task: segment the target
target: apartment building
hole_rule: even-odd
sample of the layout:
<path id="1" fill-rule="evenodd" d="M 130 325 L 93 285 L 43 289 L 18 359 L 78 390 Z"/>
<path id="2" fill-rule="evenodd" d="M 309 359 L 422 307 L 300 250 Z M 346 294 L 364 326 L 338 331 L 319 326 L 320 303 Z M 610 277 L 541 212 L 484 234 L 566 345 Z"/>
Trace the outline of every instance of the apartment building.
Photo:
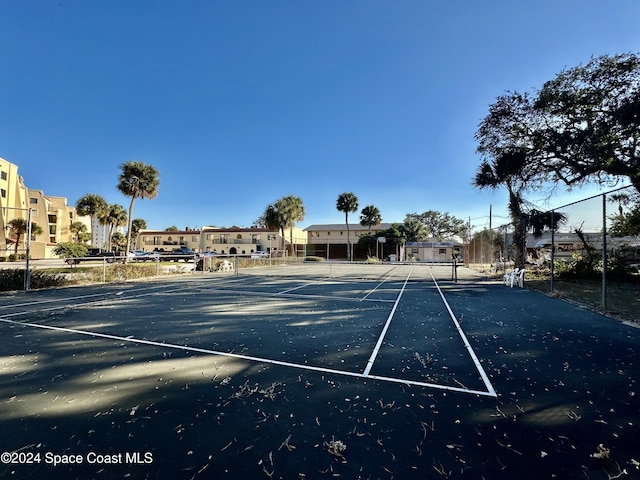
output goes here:
<path id="1" fill-rule="evenodd" d="M 346 224 L 314 224 L 304 229 L 307 233 L 308 237 L 307 254 L 328 259 L 348 258 L 347 251 L 347 246 L 350 242 L 353 251 L 361 236 L 370 234 L 374 235 L 379 232 L 391 228 L 392 223 L 385 223 L 372 227 L 370 232 L 368 227 L 357 224 L 349 224 L 349 231 L 348 236 Z M 354 258 L 352 250 L 352 258 Z"/>
<path id="2" fill-rule="evenodd" d="M 142 230 L 139 234 L 134 243 L 136 250 L 147 251 L 169 251 L 179 247 L 187 247 L 199 252 L 200 242 L 200 230 L 195 229 L 193 230 L 184 230 L 174 231 Z"/>
<path id="3" fill-rule="evenodd" d="M 30 247 L 32 258 L 52 258 L 54 249 L 58 243 L 74 241 L 74 235 L 70 228 L 72 223 L 79 222 L 85 224 L 90 232 L 90 218 L 78 216 L 74 207 L 68 206 L 66 197 L 48 196 L 41 190 L 28 189 L 28 191 L 32 222 L 38 225 L 43 231 L 38 235 L 32 235 Z"/>
<path id="4" fill-rule="evenodd" d="M 23 179 L 18 174 L 18 166 L 0 157 L 0 259 L 6 259 L 16 251 L 16 242 L 19 236 L 18 254 L 25 254 L 26 250 L 25 235 L 13 231 L 10 226 L 10 221 L 18 219 L 28 220 L 30 211 L 32 224 L 36 224 L 42 229 L 42 233 L 31 236 L 29 244 L 31 258 L 49 258 L 53 256 L 52 252 L 58 242 L 73 241 L 73 235 L 70 229 L 71 222 L 80 221 L 90 226 L 88 217 L 78 217 L 74 207 L 68 207 L 66 198 L 46 195 L 43 191 L 27 188 Z"/>
<path id="5" fill-rule="evenodd" d="M 308 235 L 301 229 L 296 227 L 286 230 L 283 238 L 280 231 L 263 228 L 227 228 L 203 227 L 201 251 L 209 251 L 224 254 L 248 254 L 258 252 L 286 251 L 288 255 L 303 256 Z"/>
<path id="6" fill-rule="evenodd" d="M 304 249 L 307 242 L 307 235 L 302 229 L 296 228 L 285 230 L 285 238 L 281 236 L 280 232 L 264 228 L 242 228 L 234 227 L 228 228 L 204 227 L 197 230 L 167 231 L 159 231 L 145 230 L 141 231 L 135 243 L 137 249 L 147 251 L 168 251 L 180 247 L 187 247 L 199 252 L 213 252 L 221 255 L 248 254 L 259 252 L 271 252 L 285 248 L 290 256 L 292 251 L 304 256 Z M 290 245 L 293 238 L 293 247 Z"/>
<path id="7" fill-rule="evenodd" d="M 0 158 L 0 258 L 5 258 L 14 251 L 15 241 L 14 237 L 8 225 L 12 220 L 20 218 L 26 218 L 28 211 L 28 190 L 25 185 L 23 179 L 18 174 L 18 167 L 2 158 Z"/>

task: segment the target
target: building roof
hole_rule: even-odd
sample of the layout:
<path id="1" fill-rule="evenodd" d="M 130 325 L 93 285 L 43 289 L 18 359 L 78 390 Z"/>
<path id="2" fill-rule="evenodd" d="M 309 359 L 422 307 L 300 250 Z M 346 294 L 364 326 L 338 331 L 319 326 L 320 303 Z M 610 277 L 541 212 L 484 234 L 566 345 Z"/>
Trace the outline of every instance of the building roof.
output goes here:
<path id="1" fill-rule="evenodd" d="M 236 227 L 225 228 L 221 227 L 202 227 L 202 231 L 228 232 L 233 232 L 231 233 L 240 232 L 267 233 L 278 233 L 278 229 L 272 229 L 260 227 L 252 227 L 248 228 Z"/>
<path id="2" fill-rule="evenodd" d="M 407 247 L 424 248 L 451 248 L 455 246 L 453 241 L 428 241 L 424 242 L 408 242 L 404 245 Z"/>
<path id="3" fill-rule="evenodd" d="M 338 223 L 336 224 L 317 224 L 311 225 L 305 228 L 304 231 L 335 231 L 339 230 L 342 231 L 346 230 L 346 223 Z M 349 231 L 369 231 L 369 226 L 363 226 L 358 223 L 354 224 L 349 224 Z M 385 230 L 389 228 L 394 224 L 390 223 L 382 223 L 378 225 L 370 228 L 373 230 Z"/>
<path id="4" fill-rule="evenodd" d="M 199 229 L 195 229 L 191 230 L 178 230 L 174 231 L 168 230 L 141 230 L 138 235 L 151 235 L 155 234 L 160 235 L 160 234 L 183 235 L 198 235 L 201 233 Z"/>

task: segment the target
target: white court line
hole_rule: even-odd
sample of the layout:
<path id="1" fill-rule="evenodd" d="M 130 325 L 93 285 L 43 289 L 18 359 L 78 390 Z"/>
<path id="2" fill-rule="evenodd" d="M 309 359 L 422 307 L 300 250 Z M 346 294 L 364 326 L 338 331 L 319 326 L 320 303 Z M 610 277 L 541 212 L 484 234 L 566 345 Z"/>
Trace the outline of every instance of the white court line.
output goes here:
<path id="1" fill-rule="evenodd" d="M 404 291 L 409 278 L 413 269 L 411 269 L 408 274 L 400 291 L 386 322 L 377 342 L 375 347 L 368 361 L 365 369 L 363 375 L 367 377 L 374 363 L 385 336 L 398 305 Z"/>
<path id="2" fill-rule="evenodd" d="M 220 289 L 212 288 L 214 289 L 208 289 L 208 292 L 213 293 L 224 293 L 245 295 L 269 297 L 279 297 L 301 299 L 335 300 L 350 302 L 360 302 L 364 299 L 350 297 L 332 296 L 309 294 L 274 293 L 242 290 Z M 379 299 L 368 299 L 364 300 L 370 302 L 393 303 L 394 300 Z"/>
<path id="3" fill-rule="evenodd" d="M 428 270 L 445 305 L 451 318 L 455 325 L 461 338 L 481 377 L 487 389 L 490 396 L 497 397 L 497 394 L 480 362 L 461 327 L 457 318 L 453 312 L 441 289 L 431 271 L 431 269 Z"/>
<path id="4" fill-rule="evenodd" d="M 322 282 L 320 281 L 311 281 L 301 285 L 281 291 L 282 292 L 277 292 L 276 295 L 282 295 L 308 286 L 314 284 Z"/>
<path id="5" fill-rule="evenodd" d="M 22 326 L 78 334 L 126 342 L 176 349 L 193 352 L 235 358 L 250 361 L 323 373 L 346 376 L 363 379 L 370 379 L 407 385 L 426 387 L 462 393 L 473 394 L 481 396 L 496 396 L 487 392 L 450 386 L 446 386 L 424 382 L 412 381 L 389 377 L 369 375 L 364 374 L 308 365 L 298 364 L 270 359 L 245 355 L 174 344 L 153 341 L 87 331 L 25 322 L 19 322 L 0 317 L 1 322 Z"/>
<path id="6" fill-rule="evenodd" d="M 368 298 L 367 297 L 373 293 L 381 286 L 388 281 L 388 279 L 392 276 L 394 269 L 395 271 L 395 266 L 389 273 L 386 278 L 382 280 L 379 284 L 365 295 L 361 300 L 363 301 Z"/>

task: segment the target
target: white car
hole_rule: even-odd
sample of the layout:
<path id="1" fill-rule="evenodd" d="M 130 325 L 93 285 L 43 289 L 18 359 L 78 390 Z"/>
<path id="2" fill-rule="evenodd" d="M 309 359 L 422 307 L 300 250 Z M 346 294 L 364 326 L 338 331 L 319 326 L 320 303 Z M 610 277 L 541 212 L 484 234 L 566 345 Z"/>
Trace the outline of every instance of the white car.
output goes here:
<path id="1" fill-rule="evenodd" d="M 251 254 L 251 258 L 254 259 L 269 258 L 270 256 L 268 252 L 263 251 L 259 251 Z"/>

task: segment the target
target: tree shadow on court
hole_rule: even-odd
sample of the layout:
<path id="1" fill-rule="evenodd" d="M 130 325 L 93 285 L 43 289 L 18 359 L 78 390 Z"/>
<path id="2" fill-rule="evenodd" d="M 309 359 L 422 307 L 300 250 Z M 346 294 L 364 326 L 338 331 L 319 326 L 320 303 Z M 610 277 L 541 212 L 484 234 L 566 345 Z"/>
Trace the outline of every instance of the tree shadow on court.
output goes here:
<path id="1" fill-rule="evenodd" d="M 40 463 L 0 465 L 1 478 L 153 478 L 160 479 L 277 478 L 527 479 L 550 478 L 597 480 L 638 476 L 638 370 L 637 365 L 638 331 L 566 304 L 524 291 L 503 298 L 501 291 L 489 288 L 470 302 L 461 289 L 448 297 L 498 394 L 498 398 L 372 380 L 139 343 L 123 337 L 134 334 L 160 340 L 163 329 L 170 340 L 202 346 L 210 343 L 217 328 L 227 338 L 217 346 L 253 353 L 262 345 L 266 352 L 311 351 L 322 365 L 362 367 L 386 317 L 376 310 L 366 310 L 370 323 L 362 326 L 347 309 L 321 325 L 322 312 L 314 316 L 311 302 L 306 314 L 285 319 L 276 310 L 255 313 L 258 320 L 216 311 L 221 323 L 211 325 L 212 310 L 204 303 L 189 301 L 184 309 L 147 316 L 130 301 L 126 315 L 118 308 L 67 311 L 55 320 L 68 326 L 102 328 L 104 332 L 123 336 L 122 340 L 90 337 L 74 333 L 0 324 L 3 341 L 0 357 L 0 399 L 1 451 L 42 454 Z M 402 317 L 383 348 L 380 367 L 402 369 L 406 358 L 412 361 L 410 371 L 419 371 L 420 361 L 412 355 L 437 334 L 427 326 Z M 83 463 L 52 465 L 44 459 L 44 454 L 81 455 Z M 437 341 L 431 346 L 444 364 L 458 355 Z M 116 463 L 92 463 L 92 452 Z M 362 355 L 354 356 L 357 335 L 362 336 Z M 185 339 L 189 320 L 195 324 Z"/>

